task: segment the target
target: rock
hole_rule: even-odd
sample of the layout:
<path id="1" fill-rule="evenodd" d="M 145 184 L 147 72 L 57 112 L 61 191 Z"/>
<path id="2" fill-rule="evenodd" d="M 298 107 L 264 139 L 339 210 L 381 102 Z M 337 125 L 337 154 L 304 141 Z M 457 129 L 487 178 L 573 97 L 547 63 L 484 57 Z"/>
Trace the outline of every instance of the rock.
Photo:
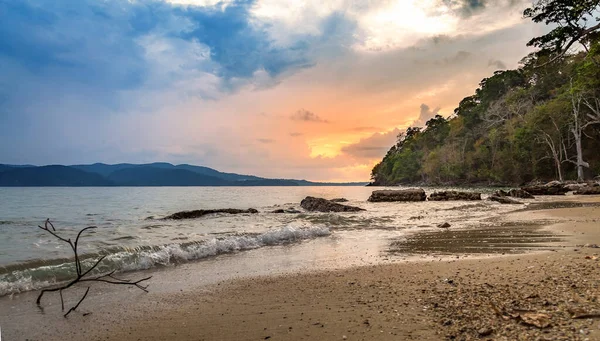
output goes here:
<path id="1" fill-rule="evenodd" d="M 349 200 L 345 198 L 333 198 L 335 199 L 331 199 L 330 201 L 338 203 L 341 202 L 348 202 Z"/>
<path id="2" fill-rule="evenodd" d="M 428 200 L 433 201 L 438 201 L 459 200 L 481 200 L 481 193 L 470 192 L 448 191 L 443 191 L 441 192 L 434 192 L 429 196 Z"/>
<path id="3" fill-rule="evenodd" d="M 557 181 L 553 181 L 548 183 L 544 185 L 535 185 L 523 187 L 521 189 L 533 195 L 563 195 L 569 191 L 569 187 L 568 189 L 563 183 Z"/>
<path id="4" fill-rule="evenodd" d="M 504 197 L 509 196 L 509 193 L 503 190 L 499 190 L 493 193 L 494 196 Z"/>
<path id="5" fill-rule="evenodd" d="M 241 214 L 246 213 L 255 214 L 259 212 L 255 209 L 251 208 L 246 210 L 238 209 L 223 209 L 207 210 L 203 210 L 183 211 L 175 213 L 166 217 L 162 218 L 162 220 L 167 220 L 171 219 L 175 220 L 188 219 L 192 219 L 201 217 L 210 214 L 218 213 L 237 214 Z"/>
<path id="6" fill-rule="evenodd" d="M 364 209 L 357 207 L 339 204 L 326 199 L 308 196 L 300 202 L 301 207 L 309 211 L 330 212 L 352 212 L 363 211 Z"/>
<path id="7" fill-rule="evenodd" d="M 489 327 L 484 327 L 478 330 L 478 332 L 479 336 L 482 337 L 491 335 L 493 333 L 493 329 Z"/>
<path id="8" fill-rule="evenodd" d="M 405 190 L 381 190 L 373 191 L 368 201 L 373 202 L 395 202 L 400 201 L 404 202 L 411 201 L 426 201 L 426 195 L 424 189 L 407 189 Z"/>
<path id="9" fill-rule="evenodd" d="M 581 188 L 573 194 L 580 195 L 595 195 L 600 194 L 600 187 L 596 186 L 592 187 L 583 187 Z"/>
<path id="10" fill-rule="evenodd" d="M 446 222 L 441 224 L 440 224 L 436 227 L 441 228 L 448 228 L 452 226 L 448 223 Z"/>
<path id="11" fill-rule="evenodd" d="M 528 192 L 522 189 L 511 189 L 508 193 L 511 197 L 527 199 L 534 199 L 534 196 Z"/>
<path id="12" fill-rule="evenodd" d="M 506 197 L 493 195 L 488 198 L 488 200 L 489 200 L 498 202 L 502 204 L 523 204 L 520 202 L 515 200 L 508 197 Z"/>
<path id="13" fill-rule="evenodd" d="M 285 213 L 290 214 L 297 213 L 301 213 L 301 211 L 296 210 L 292 208 L 288 209 L 277 209 L 273 211 L 269 212 L 272 213 L 281 214 Z"/>
<path id="14" fill-rule="evenodd" d="M 571 191 L 576 191 L 580 190 L 589 186 L 587 183 L 567 183 L 569 184 L 565 184 L 565 187 L 569 189 Z"/>

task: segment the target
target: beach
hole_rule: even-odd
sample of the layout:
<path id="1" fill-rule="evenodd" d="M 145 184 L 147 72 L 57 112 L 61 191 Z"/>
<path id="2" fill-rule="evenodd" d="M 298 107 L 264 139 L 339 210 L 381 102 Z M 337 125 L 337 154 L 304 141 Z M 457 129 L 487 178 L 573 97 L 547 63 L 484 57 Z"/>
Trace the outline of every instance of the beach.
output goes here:
<path id="1" fill-rule="evenodd" d="M 33 303 L 38 293 L 32 292 L 1 298 L 2 331 L 5 339 L 54 340 L 283 340 L 293 339 L 352 340 L 441 340 L 446 339 L 469 340 L 481 339 L 500 340 L 600 340 L 600 264 L 596 244 L 600 244 L 600 206 L 600 197 L 561 197 L 561 209 L 519 210 L 504 216 L 502 220 L 516 222 L 543 221 L 543 230 L 560 237 L 560 241 L 551 241 L 543 251 L 512 254 L 503 252 L 471 254 L 447 252 L 443 255 L 423 254 L 397 261 L 377 262 L 344 268 L 313 270 L 289 263 L 290 271 L 274 274 L 254 266 L 252 272 L 234 256 L 223 256 L 217 263 L 230 262 L 237 265 L 236 275 L 204 279 L 200 270 L 206 271 L 216 260 L 185 264 L 176 268 L 148 271 L 153 277 L 149 294 L 130 288 L 98 286 L 77 311 L 66 319 L 60 314 L 60 304 L 56 297 L 47 297 L 44 314 L 40 313 Z M 265 250 L 254 250 L 253 265 L 261 258 L 267 268 L 280 260 L 276 257 L 264 257 Z M 76 303 L 78 297 L 70 297 L 66 303 Z M 126 276 L 137 277 L 146 274 L 137 272 Z M 586 202 L 582 208 L 576 202 Z"/>

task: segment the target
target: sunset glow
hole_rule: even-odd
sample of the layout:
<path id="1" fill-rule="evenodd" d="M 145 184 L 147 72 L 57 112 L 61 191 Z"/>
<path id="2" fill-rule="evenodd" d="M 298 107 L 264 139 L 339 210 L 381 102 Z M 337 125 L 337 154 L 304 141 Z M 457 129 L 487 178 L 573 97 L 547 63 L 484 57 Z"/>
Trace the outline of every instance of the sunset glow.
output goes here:
<path id="1" fill-rule="evenodd" d="M 422 125 L 435 114 L 449 116 L 462 98 L 473 93 L 480 80 L 499 68 L 515 67 L 521 56 L 526 54 L 525 40 L 533 34 L 533 26 L 520 18 L 526 2 L 503 0 L 496 2 L 429 0 L 390 1 L 170 0 L 133 1 L 111 0 L 100 2 L 85 0 L 66 5 L 52 2 L 17 9 L 5 20 L 0 30 L 22 47 L 0 57 L 0 69 L 10 70 L 4 79 L 18 82 L 17 86 L 0 83 L 0 97 L 6 110 L 0 119 L 0 155 L 5 163 L 24 164 L 149 162 L 160 161 L 203 165 L 225 171 L 279 178 L 304 178 L 312 180 L 368 181 L 372 166 L 387 152 L 399 132 L 412 125 Z M 16 26 L 10 19 L 32 10 L 61 20 Z M 22 146 L 18 151 L 6 147 L 17 143 Z M 39 94 L 31 102 L 30 93 Z"/>

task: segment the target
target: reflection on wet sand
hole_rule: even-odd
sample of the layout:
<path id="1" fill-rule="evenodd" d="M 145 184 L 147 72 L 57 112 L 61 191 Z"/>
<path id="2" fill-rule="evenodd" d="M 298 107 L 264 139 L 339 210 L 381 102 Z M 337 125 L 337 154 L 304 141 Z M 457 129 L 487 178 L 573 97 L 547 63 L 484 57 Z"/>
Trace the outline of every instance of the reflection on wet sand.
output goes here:
<path id="1" fill-rule="evenodd" d="M 447 229 L 436 231 L 421 231 L 407 235 L 406 237 L 392 242 L 388 251 L 394 254 L 435 254 L 439 255 L 460 254 L 488 254 L 523 253 L 534 250 L 551 250 L 556 248 L 560 242 L 564 242 L 566 235 L 559 235 L 551 232 L 539 225 L 518 223 L 514 225 L 463 229 Z"/>

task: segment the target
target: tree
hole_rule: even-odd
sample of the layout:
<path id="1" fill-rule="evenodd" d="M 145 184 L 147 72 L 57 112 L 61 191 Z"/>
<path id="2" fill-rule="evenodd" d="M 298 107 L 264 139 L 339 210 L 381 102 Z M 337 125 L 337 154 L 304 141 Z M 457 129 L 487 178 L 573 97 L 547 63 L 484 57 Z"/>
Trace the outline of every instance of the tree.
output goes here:
<path id="1" fill-rule="evenodd" d="M 597 13 L 600 8 L 600 0 L 537 0 L 532 7 L 526 9 L 523 14 L 525 18 L 530 18 L 537 23 L 543 22 L 547 25 L 556 25 L 556 27 L 546 34 L 532 39 L 526 45 L 533 46 L 539 48 L 541 53 L 553 55 L 551 62 L 564 56 L 571 47 L 576 43 L 580 43 L 587 50 L 591 36 L 600 29 L 600 18 Z"/>

